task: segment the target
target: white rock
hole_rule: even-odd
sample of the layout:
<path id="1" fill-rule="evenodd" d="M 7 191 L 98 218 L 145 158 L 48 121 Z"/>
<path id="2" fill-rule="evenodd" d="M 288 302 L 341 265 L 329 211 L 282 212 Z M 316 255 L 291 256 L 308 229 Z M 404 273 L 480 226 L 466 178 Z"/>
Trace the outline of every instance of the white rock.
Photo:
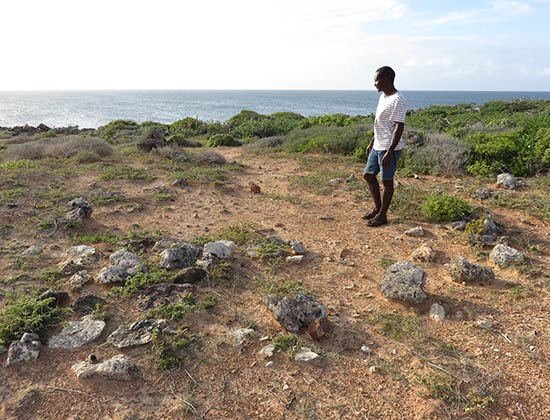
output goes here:
<path id="1" fill-rule="evenodd" d="M 35 256 L 41 254 L 43 251 L 41 247 L 36 245 L 32 245 L 24 251 L 23 251 L 21 255 L 24 256 Z"/>
<path id="2" fill-rule="evenodd" d="M 33 333 L 24 333 L 20 340 L 12 342 L 9 347 L 7 359 L 5 363 L 6 367 L 16 364 L 37 359 L 39 355 L 41 346 L 38 335 Z"/>
<path id="3" fill-rule="evenodd" d="M 231 241 L 223 240 L 222 241 L 210 242 L 204 245 L 203 252 L 203 257 L 216 257 L 221 259 L 225 259 L 230 258 L 232 254 L 236 247 L 235 243 Z"/>
<path id="4" fill-rule="evenodd" d="M 406 235 L 416 237 L 420 237 L 424 236 L 424 231 L 422 227 L 418 226 L 416 227 L 415 227 L 406 231 L 405 232 Z"/>
<path id="5" fill-rule="evenodd" d="M 431 305 L 429 313 L 430 318 L 437 322 L 442 322 L 445 318 L 445 311 L 443 307 L 439 304 L 435 303 Z"/>
<path id="6" fill-rule="evenodd" d="M 266 363 L 265 366 L 267 368 L 272 368 L 274 366 L 274 362 L 272 361 L 270 361 Z"/>
<path id="7" fill-rule="evenodd" d="M 246 338 L 254 334 L 255 331 L 252 329 L 246 328 L 242 328 L 240 329 L 236 329 L 229 332 L 228 335 L 233 338 L 240 344 L 244 342 Z"/>
<path id="8" fill-rule="evenodd" d="M 294 359 L 295 361 L 306 362 L 312 361 L 319 358 L 320 356 L 306 347 L 303 347 L 295 354 Z"/>
<path id="9" fill-rule="evenodd" d="M 372 374 L 377 373 L 379 369 L 378 370 L 377 366 L 370 366 L 369 368 L 369 372 Z"/>
<path id="10" fill-rule="evenodd" d="M 260 354 L 262 354 L 267 358 L 269 358 L 273 356 L 275 349 L 275 345 L 273 344 L 268 344 L 260 350 Z"/>
<path id="11" fill-rule="evenodd" d="M 294 264 L 300 264 L 303 260 L 304 256 L 302 255 L 297 255 L 293 256 L 290 256 L 286 257 L 286 262 L 288 262 Z"/>
<path id="12" fill-rule="evenodd" d="M 137 369 L 136 365 L 128 358 L 121 354 L 119 354 L 101 363 L 95 364 L 88 362 L 81 362 L 74 365 L 71 368 L 79 379 L 88 378 L 94 376 L 101 376 L 111 379 L 128 381 L 128 380 L 132 379 L 133 374 Z"/>
<path id="13" fill-rule="evenodd" d="M 487 329 L 491 329 L 492 328 L 494 324 L 493 321 L 482 317 L 481 317 L 476 320 L 476 325 L 479 327 Z"/>
<path id="14" fill-rule="evenodd" d="M 372 349 L 369 347 L 365 345 L 364 344 L 361 348 L 361 350 L 365 355 L 370 356 L 372 352 Z"/>

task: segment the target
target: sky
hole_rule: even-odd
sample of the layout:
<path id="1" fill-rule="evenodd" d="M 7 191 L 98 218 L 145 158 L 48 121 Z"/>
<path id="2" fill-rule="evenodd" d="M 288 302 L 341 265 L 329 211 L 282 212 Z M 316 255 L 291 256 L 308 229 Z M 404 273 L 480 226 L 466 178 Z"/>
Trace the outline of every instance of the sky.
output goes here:
<path id="1" fill-rule="evenodd" d="M 475 90 L 550 91 L 550 0 L 463 0 L 459 2 L 435 0 L 169 0 L 5 0 L 0 3 L 0 90 L 131 89 L 317 89 L 372 90 L 374 71 L 382 65 L 390 65 L 397 72 L 396 87 L 403 90 Z"/>

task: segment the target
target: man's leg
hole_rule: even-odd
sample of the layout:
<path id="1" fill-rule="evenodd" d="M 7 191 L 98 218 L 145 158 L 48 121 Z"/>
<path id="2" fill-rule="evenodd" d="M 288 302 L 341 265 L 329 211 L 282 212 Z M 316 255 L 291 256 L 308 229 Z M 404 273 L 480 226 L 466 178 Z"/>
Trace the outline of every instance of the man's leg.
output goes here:
<path id="1" fill-rule="evenodd" d="M 382 202 L 379 184 L 375 175 L 369 173 L 365 173 L 364 178 L 367 182 L 371 196 L 374 201 L 375 209 L 378 213 L 382 207 Z"/>
<path id="2" fill-rule="evenodd" d="M 394 180 L 393 179 L 387 180 L 382 181 L 384 186 L 382 197 L 382 201 L 380 209 L 377 216 L 383 219 L 387 219 L 387 212 L 391 202 L 394 192 Z"/>

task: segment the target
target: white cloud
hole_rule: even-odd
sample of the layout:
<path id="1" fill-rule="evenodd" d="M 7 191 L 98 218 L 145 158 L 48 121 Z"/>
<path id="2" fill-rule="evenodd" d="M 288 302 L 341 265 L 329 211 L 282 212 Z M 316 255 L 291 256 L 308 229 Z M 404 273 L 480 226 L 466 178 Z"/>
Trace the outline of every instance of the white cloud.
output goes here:
<path id="1" fill-rule="evenodd" d="M 542 72 L 543 75 L 546 76 L 550 76 L 550 67 L 546 67 L 548 68 L 544 68 Z"/>
<path id="2" fill-rule="evenodd" d="M 523 2 L 503 0 L 504 1 L 498 1 L 493 3 L 493 7 L 495 11 L 500 12 L 506 14 L 515 15 L 528 14 L 533 11 L 532 7 L 527 3 Z"/>

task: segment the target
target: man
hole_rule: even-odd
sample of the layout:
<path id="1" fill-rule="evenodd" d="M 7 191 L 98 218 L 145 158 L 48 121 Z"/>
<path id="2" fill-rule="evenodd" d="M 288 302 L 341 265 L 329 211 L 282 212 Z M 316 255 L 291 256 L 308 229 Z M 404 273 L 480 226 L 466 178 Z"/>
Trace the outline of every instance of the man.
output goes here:
<path id="1" fill-rule="evenodd" d="M 373 227 L 387 224 L 387 212 L 393 196 L 394 188 L 394 176 L 397 168 L 397 164 L 403 145 L 401 137 L 403 132 L 406 113 L 406 103 L 404 99 L 394 86 L 395 73 L 392 68 L 385 66 L 380 68 L 375 72 L 374 85 L 381 94 L 378 103 L 374 125 L 374 136 L 367 147 L 366 151 L 367 157 L 367 164 L 365 169 L 364 178 L 368 184 L 369 190 L 374 202 L 374 209 L 362 217 L 367 220 L 367 225 Z M 382 196 L 376 176 L 380 172 L 383 185 L 383 191 Z"/>

